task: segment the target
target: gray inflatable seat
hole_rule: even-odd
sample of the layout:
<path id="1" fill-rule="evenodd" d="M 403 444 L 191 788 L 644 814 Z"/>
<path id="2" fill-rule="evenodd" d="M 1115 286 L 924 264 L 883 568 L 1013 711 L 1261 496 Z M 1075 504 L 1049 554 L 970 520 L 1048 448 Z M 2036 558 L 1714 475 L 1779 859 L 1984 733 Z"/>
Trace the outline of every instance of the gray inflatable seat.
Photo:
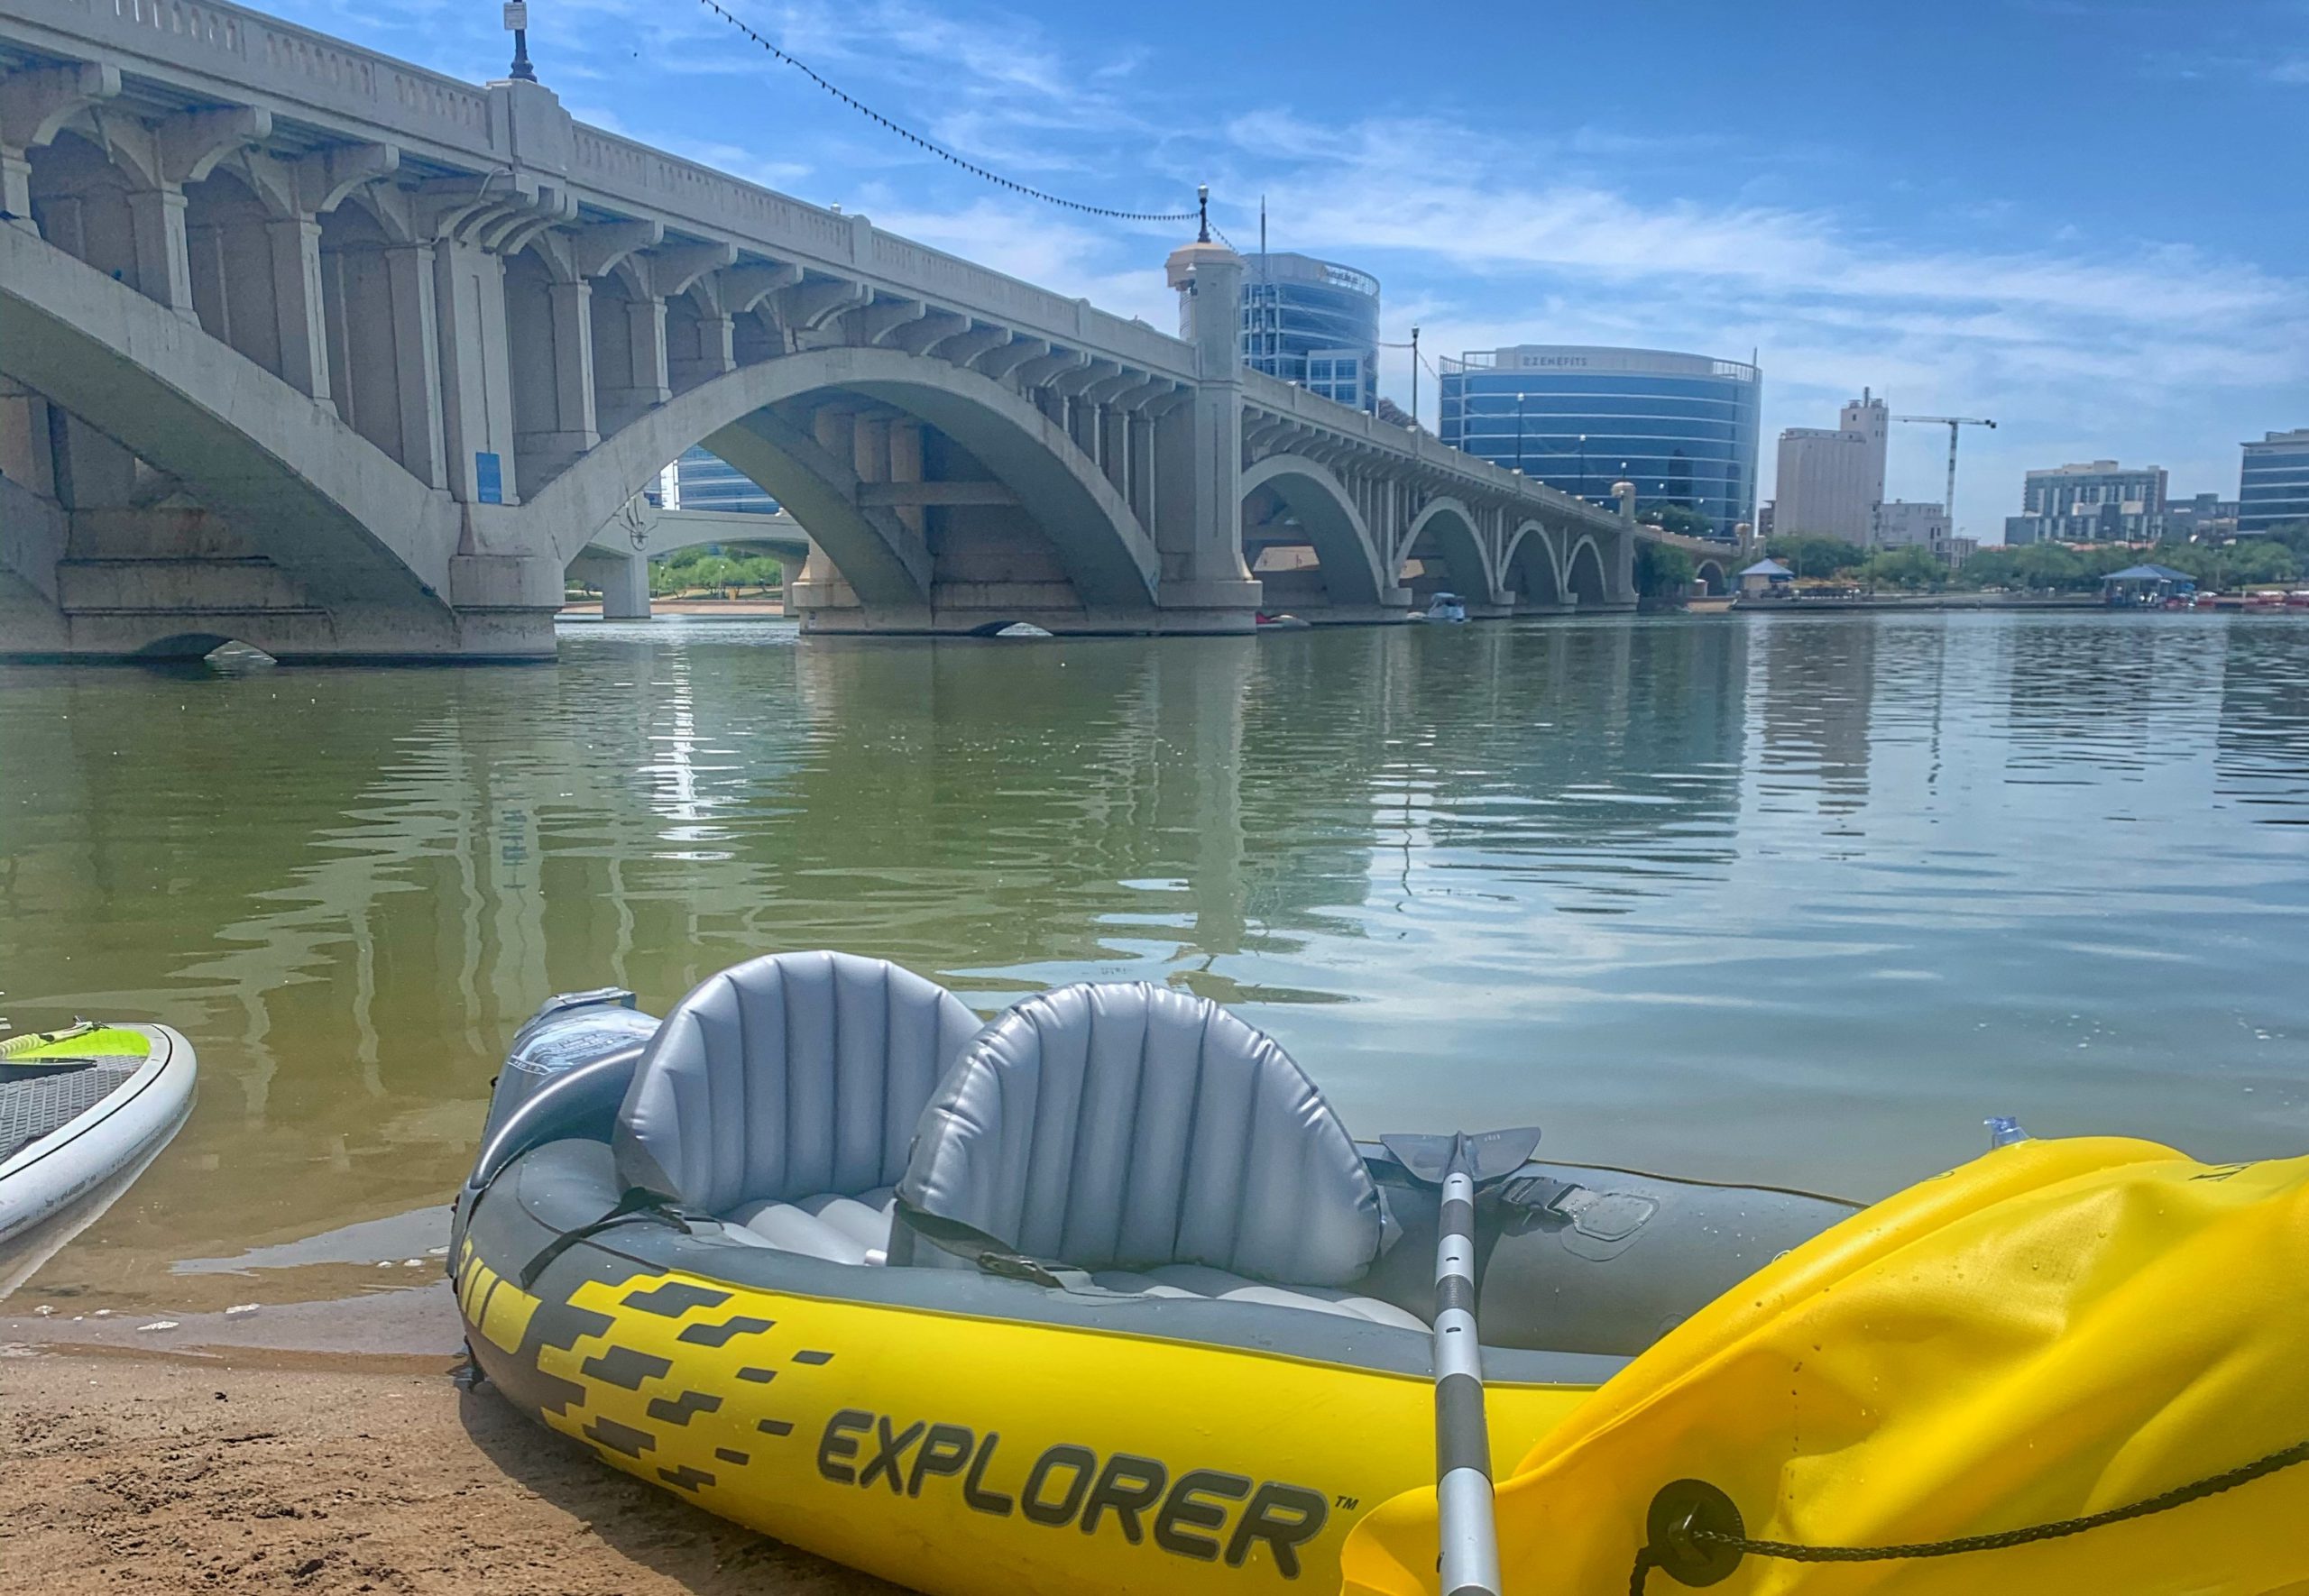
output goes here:
<path id="1" fill-rule="evenodd" d="M 1272 1040 L 1210 1002 L 1143 984 L 1074 986 L 1025 1001 L 988 1026 L 964 1053 L 928 1107 L 898 1193 L 902 1211 L 924 1234 L 970 1232 L 1031 1258 L 1107 1275 L 1118 1289 L 1168 1288 L 1156 1295 L 1228 1296 L 1260 1284 L 1337 1289 L 1357 1281 L 1381 1252 L 1387 1227 L 1380 1196 L 1345 1127 L 1292 1059 Z M 1302 1304 L 1339 1312 L 1339 1293 Z M 1202 1272 L 1164 1275 L 1177 1266 L 1202 1266 Z"/>
<path id="2" fill-rule="evenodd" d="M 887 1252 L 894 1183 L 904 1171 L 916 1123 L 940 1078 L 981 1024 L 976 1015 L 943 987 L 887 962 L 828 951 L 759 958 L 706 979 L 668 1014 L 646 1049 L 619 1114 L 612 1142 L 620 1183 L 658 1195 L 688 1212 L 722 1217 L 735 1237 L 848 1262 L 877 1261 Z"/>

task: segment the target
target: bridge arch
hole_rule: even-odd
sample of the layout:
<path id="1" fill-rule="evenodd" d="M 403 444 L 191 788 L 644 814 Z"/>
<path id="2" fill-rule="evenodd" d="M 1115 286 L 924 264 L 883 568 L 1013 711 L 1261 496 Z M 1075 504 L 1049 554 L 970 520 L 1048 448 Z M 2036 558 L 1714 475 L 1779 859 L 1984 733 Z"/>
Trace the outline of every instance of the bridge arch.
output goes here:
<path id="1" fill-rule="evenodd" d="M 1263 459 L 1242 473 L 1242 494 L 1246 504 L 1262 490 L 1271 491 L 1289 512 L 1315 550 L 1326 592 L 1333 606 L 1376 606 L 1384 584 L 1380 557 L 1361 514 L 1339 479 L 1320 462 L 1285 453 Z"/>
<path id="2" fill-rule="evenodd" d="M 1501 565 L 1504 586 L 1517 594 L 1520 604 L 1537 609 L 1558 609 L 1566 603 L 1563 576 L 1556 556 L 1555 540 L 1541 523 L 1530 520 L 1518 527 L 1511 537 Z"/>
<path id="3" fill-rule="evenodd" d="M 1090 608 L 1151 608 L 1160 566 L 1152 541 L 1120 495 L 1064 432 L 1028 400 L 987 376 L 902 350 L 844 346 L 783 356 L 714 377 L 652 408 L 608 437 L 529 500 L 527 509 L 553 536 L 557 555 L 565 564 L 684 449 L 703 442 L 787 508 L 867 606 L 919 607 L 931 601 L 931 555 L 925 538 L 888 509 L 860 505 L 852 469 L 771 408 L 790 400 L 848 395 L 891 407 L 952 438 L 1009 490 L 1049 543 L 1082 602 Z"/>
<path id="4" fill-rule="evenodd" d="M 317 604 L 354 608 L 382 602 L 446 619 L 459 531 L 456 510 L 335 414 L 163 304 L 91 264 L 24 229 L 0 225 L 0 374 L 16 380 L 170 477 L 247 536 Z"/>
<path id="5" fill-rule="evenodd" d="M 1440 557 L 1449 572 L 1449 588 L 1474 602 L 1487 603 L 1500 586 L 1474 517 L 1463 501 L 1449 497 L 1430 500 L 1414 518 L 1404 539 L 1397 570 L 1399 582 L 1410 560 Z M 1423 580 L 1412 585 L 1419 590 L 1432 591 L 1445 584 Z"/>
<path id="6" fill-rule="evenodd" d="M 1714 558 L 1702 558 L 1695 567 L 1695 578 L 1703 583 L 1707 594 L 1717 597 L 1729 592 L 1729 580 L 1725 566 Z"/>
<path id="7" fill-rule="evenodd" d="M 1583 610 L 1603 609 L 1608 601 L 1608 585 L 1604 560 L 1599 547 L 1593 536 L 1583 536 L 1574 544 L 1565 563 L 1564 588 Z"/>

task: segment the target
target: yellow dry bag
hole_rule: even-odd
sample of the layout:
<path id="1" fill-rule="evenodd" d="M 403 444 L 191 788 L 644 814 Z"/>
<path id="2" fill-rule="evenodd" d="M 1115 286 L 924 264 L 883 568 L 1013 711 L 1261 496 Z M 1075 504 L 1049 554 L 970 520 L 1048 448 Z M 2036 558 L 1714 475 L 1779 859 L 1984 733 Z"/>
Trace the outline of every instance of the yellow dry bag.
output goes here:
<path id="1" fill-rule="evenodd" d="M 1876 1206 L 1778 1261 L 1670 1333 L 1540 1442 L 1497 1489 L 1506 1596 L 1674 1596 L 1700 1582 L 1724 1596 L 1976 1596 L 1983 1591 L 2048 1596 L 2309 1596 L 2309 1159 L 2209 1167 L 2144 1141 L 2083 1139 L 2010 1145 Z M 1430 1490 L 1393 1499 L 1359 1523 L 1346 1546 L 1344 1591 L 1361 1596 L 1421 1596 L 1435 1590 L 1436 1501 Z"/>

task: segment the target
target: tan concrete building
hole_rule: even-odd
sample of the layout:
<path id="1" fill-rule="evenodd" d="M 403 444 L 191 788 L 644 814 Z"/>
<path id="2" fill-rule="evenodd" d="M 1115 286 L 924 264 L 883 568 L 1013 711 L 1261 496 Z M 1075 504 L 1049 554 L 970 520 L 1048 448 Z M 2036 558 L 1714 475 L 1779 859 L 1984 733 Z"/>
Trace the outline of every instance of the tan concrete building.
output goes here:
<path id="1" fill-rule="evenodd" d="M 1864 546 L 1870 540 L 1873 511 L 1883 497 L 1890 416 L 1886 403 L 1864 390 L 1862 399 L 1843 407 L 1837 429 L 1790 428 L 1780 434 L 1773 527 L 1775 534 L 1831 537 Z"/>

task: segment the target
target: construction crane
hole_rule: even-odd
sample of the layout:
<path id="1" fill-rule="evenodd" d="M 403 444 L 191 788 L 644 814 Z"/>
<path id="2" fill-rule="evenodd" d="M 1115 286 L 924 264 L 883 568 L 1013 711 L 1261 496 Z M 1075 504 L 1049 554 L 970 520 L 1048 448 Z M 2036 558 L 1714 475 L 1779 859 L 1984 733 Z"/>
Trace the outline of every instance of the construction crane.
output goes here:
<path id="1" fill-rule="evenodd" d="M 1982 426 L 1993 430 L 1998 424 L 1992 419 L 1932 416 L 1900 416 L 1894 418 L 1899 422 L 1944 425 L 1948 427 L 1950 436 L 1946 506 L 1949 536 L 1954 537 L 1955 530 L 1955 500 L 1959 429 L 1965 425 Z"/>

